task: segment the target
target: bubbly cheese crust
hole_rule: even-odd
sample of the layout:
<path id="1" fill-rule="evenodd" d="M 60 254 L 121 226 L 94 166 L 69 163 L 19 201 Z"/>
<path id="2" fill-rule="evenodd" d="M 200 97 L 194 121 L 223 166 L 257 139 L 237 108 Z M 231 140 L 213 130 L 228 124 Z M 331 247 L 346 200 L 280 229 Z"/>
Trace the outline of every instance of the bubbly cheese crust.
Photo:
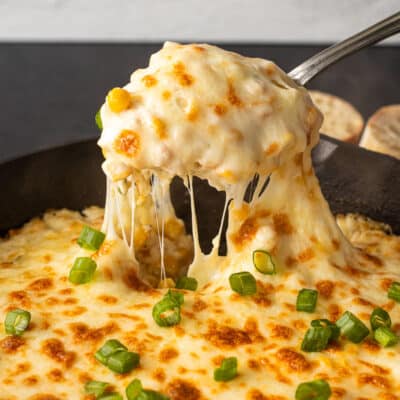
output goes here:
<path id="1" fill-rule="evenodd" d="M 311 250 L 282 266 L 279 274 L 267 277 L 252 271 L 257 278 L 258 294 L 253 297 L 240 297 L 220 283 L 196 292 L 185 292 L 181 324 L 175 328 L 161 328 L 151 318 L 151 308 L 165 293 L 164 289 L 136 290 L 120 277 L 122 265 L 116 261 L 119 244 L 106 242 L 100 252 L 94 256 L 99 265 L 93 281 L 86 285 L 75 286 L 67 281 L 68 271 L 77 254 L 93 255 L 81 250 L 75 242 L 84 223 L 100 228 L 103 215 L 102 209 L 90 208 L 81 213 L 64 210 L 46 213 L 43 219 L 35 219 L 0 242 L 0 307 L 2 319 L 9 308 L 19 307 L 29 310 L 32 315 L 31 327 L 21 338 L 7 336 L 1 326 L 0 339 L 0 400 L 88 400 L 83 391 L 84 383 L 89 380 L 109 381 L 120 394 L 133 378 L 140 378 L 146 387 L 161 391 L 175 400 L 235 399 L 254 400 L 264 399 L 285 400 L 293 399 L 297 383 L 322 377 L 330 383 L 333 391 L 332 399 L 371 399 L 396 400 L 400 392 L 399 347 L 383 349 L 369 338 L 360 345 L 351 344 L 344 339 L 320 353 L 302 353 L 300 343 L 311 320 L 317 318 L 337 319 L 344 310 L 351 310 L 366 323 L 374 306 L 382 306 L 391 313 L 395 331 L 399 331 L 400 307 L 386 297 L 386 290 L 391 281 L 398 279 L 398 266 L 400 262 L 400 239 L 387 233 L 376 225 L 358 216 L 341 216 L 338 221 L 350 239 L 358 247 L 365 270 L 342 269 Z M 124 375 L 114 374 L 95 360 L 93 355 L 106 339 L 116 338 L 141 356 L 140 368 Z M 300 287 L 313 287 L 319 289 L 320 297 L 315 314 L 295 312 L 296 294 Z M 226 384 L 213 381 L 213 369 L 227 356 L 237 356 L 239 376 Z"/>

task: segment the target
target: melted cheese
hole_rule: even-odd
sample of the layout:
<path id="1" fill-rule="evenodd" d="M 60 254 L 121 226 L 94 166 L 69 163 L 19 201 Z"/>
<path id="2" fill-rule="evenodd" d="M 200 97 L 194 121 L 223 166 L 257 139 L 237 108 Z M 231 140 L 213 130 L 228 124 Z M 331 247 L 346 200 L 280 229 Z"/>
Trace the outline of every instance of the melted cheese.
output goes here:
<path id="1" fill-rule="evenodd" d="M 317 318 L 337 319 L 344 310 L 351 310 L 366 323 L 374 306 L 382 306 L 389 311 L 397 332 L 400 319 L 400 307 L 386 297 L 386 290 L 392 280 L 399 279 L 400 239 L 389 235 L 372 223 L 356 216 L 340 217 L 339 222 L 350 239 L 357 245 L 363 270 L 329 265 L 318 252 L 304 252 L 280 267 L 278 275 L 266 277 L 250 270 L 257 277 L 258 293 L 253 297 L 241 297 L 233 293 L 222 280 L 196 292 L 185 292 L 181 324 L 174 328 L 161 328 L 152 320 L 151 309 L 166 291 L 158 289 L 141 290 L 122 273 L 126 267 L 124 249 L 118 242 L 106 241 L 99 252 L 94 254 L 81 250 L 75 242 L 84 223 L 100 229 L 103 215 L 102 209 L 90 208 L 82 214 L 64 210 L 46 213 L 43 219 L 35 219 L 0 242 L 0 311 L 3 319 L 8 309 L 19 307 L 29 310 L 32 315 L 31 327 L 21 338 L 6 337 L 2 326 L 0 334 L 0 400 L 55 400 L 86 399 L 83 388 L 85 382 L 92 379 L 110 382 L 120 394 L 133 378 L 140 378 L 145 386 L 168 394 L 172 400 L 293 399 L 296 386 L 301 382 L 316 378 L 325 378 L 335 392 L 331 399 L 373 399 L 396 400 L 400 391 L 399 347 L 383 349 L 370 339 L 357 346 L 344 339 L 320 353 L 302 353 L 299 346 L 311 320 Z M 122 376 L 114 374 L 95 360 L 93 355 L 106 339 L 116 338 L 141 355 L 140 368 Z M 93 281 L 86 285 L 72 285 L 67 278 L 70 267 L 77 255 L 93 256 L 99 265 Z M 239 376 L 228 383 L 215 383 L 212 374 L 222 357 L 237 356 Z M 297 291 L 303 287 L 316 287 L 320 294 L 316 311 L 312 314 L 295 312 Z"/>
<path id="2" fill-rule="evenodd" d="M 112 111 L 107 101 L 101 111 L 104 129 L 99 143 L 106 157 L 104 167 L 108 180 L 104 227 L 108 239 L 94 256 L 99 266 L 94 281 L 87 285 L 73 286 L 67 280 L 68 271 L 75 257 L 85 252 L 76 247 L 76 239 L 84 222 L 99 228 L 102 217 L 99 209 L 88 209 L 85 216 L 67 211 L 46 214 L 43 220 L 34 220 L 0 244 L 0 284 L 6 289 L 0 296 L 0 306 L 3 312 L 17 305 L 32 312 L 32 326 L 22 339 L 3 337 L 0 342 L 0 400 L 28 399 L 45 400 L 84 398 L 82 388 L 85 381 L 93 379 L 111 382 L 120 393 L 133 377 L 139 377 L 145 386 L 169 395 L 172 400 L 240 399 L 253 400 L 292 400 L 298 383 L 319 378 L 326 379 L 332 387 L 334 399 L 373 399 L 396 400 L 400 389 L 400 372 L 396 365 L 400 348 L 381 349 L 371 338 L 356 346 L 344 339 L 320 353 L 302 353 L 299 346 L 312 319 L 325 318 L 335 321 L 348 309 L 367 323 L 373 308 L 380 305 L 390 312 L 396 331 L 400 322 L 400 308 L 385 294 L 391 281 L 399 281 L 400 239 L 389 235 L 376 224 L 357 216 L 340 217 L 339 222 L 348 238 L 343 235 L 323 198 L 311 164 L 311 148 L 317 141 L 321 118 L 305 90 L 299 87 L 271 62 L 247 58 L 207 45 L 182 45 L 167 43 L 161 51 L 152 56 L 149 67 L 135 72 L 126 88 L 132 99 L 127 110 Z M 208 255 L 201 253 L 196 225 L 197 219 L 192 178 L 195 174 L 226 193 L 226 211 L 228 215 L 227 256 L 217 256 L 222 229 L 214 240 L 214 250 Z M 197 278 L 201 286 L 197 292 L 185 292 L 181 323 L 173 328 L 160 328 L 151 317 L 152 308 L 166 290 L 150 288 L 167 276 L 176 277 L 189 267 L 188 274 Z M 95 361 L 93 353 L 107 338 L 116 338 L 141 355 L 141 367 L 124 376 L 117 376 Z M 182 176 L 188 187 L 192 208 L 193 243 L 183 230 L 183 223 L 176 218 L 169 196 L 169 183 L 174 175 Z M 248 270 L 257 278 L 257 295 L 242 297 L 232 292 L 227 281 L 231 273 Z M 239 376 L 229 383 L 216 383 L 212 377 L 213 370 L 227 355 L 239 358 Z M 311 315 L 295 311 L 297 292 L 304 287 L 317 289 L 320 293 L 317 308 Z M 252 252 L 255 248 L 269 251 L 277 266 L 277 274 L 272 276 L 259 274 L 252 265 Z M 243 200 L 246 188 L 256 174 L 258 178 L 250 203 Z"/>

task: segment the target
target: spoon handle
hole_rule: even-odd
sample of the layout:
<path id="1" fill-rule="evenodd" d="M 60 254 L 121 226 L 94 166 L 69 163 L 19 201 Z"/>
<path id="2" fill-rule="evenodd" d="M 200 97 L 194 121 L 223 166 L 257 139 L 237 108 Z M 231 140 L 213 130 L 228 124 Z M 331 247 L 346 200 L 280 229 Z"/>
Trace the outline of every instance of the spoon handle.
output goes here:
<path id="1" fill-rule="evenodd" d="M 365 47 L 378 42 L 396 33 L 400 32 L 400 11 L 393 15 L 346 39 L 323 50 L 310 58 L 292 70 L 289 74 L 291 78 L 301 85 L 305 84 L 321 71 L 345 57 Z"/>

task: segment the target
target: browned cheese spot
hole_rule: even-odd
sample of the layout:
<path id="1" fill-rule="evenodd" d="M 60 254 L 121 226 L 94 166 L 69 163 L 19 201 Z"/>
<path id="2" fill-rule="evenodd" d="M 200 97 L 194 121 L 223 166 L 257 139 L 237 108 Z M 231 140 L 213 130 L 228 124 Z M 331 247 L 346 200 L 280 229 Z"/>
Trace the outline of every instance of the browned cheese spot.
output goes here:
<path id="1" fill-rule="evenodd" d="M 269 294 L 272 293 L 273 289 L 274 289 L 273 285 L 272 285 L 268 283 L 264 283 L 261 281 L 257 281 L 257 293 L 251 297 L 251 300 L 255 302 L 258 305 L 264 307 L 269 307 L 272 303 L 269 297 Z"/>
<path id="2" fill-rule="evenodd" d="M 157 368 L 153 371 L 152 376 L 156 381 L 160 382 L 164 382 L 166 378 L 166 376 L 165 371 L 161 368 Z"/>
<path id="3" fill-rule="evenodd" d="M 72 317 L 80 315 L 86 312 L 87 310 L 87 308 L 82 306 L 78 306 L 72 309 L 63 311 L 62 314 L 69 317 Z"/>
<path id="4" fill-rule="evenodd" d="M 391 279 L 385 278 L 387 279 L 383 279 L 380 281 L 380 285 L 381 287 L 385 292 L 389 290 L 390 287 L 393 282 L 393 280 Z"/>
<path id="5" fill-rule="evenodd" d="M 17 351 L 24 345 L 25 345 L 25 341 L 23 338 L 16 336 L 6 336 L 5 338 L 0 341 L 0 348 L 4 353 L 11 354 Z"/>
<path id="6" fill-rule="evenodd" d="M 53 287 L 53 281 L 49 278 L 41 278 L 32 282 L 27 288 L 28 290 L 37 291 L 41 291 L 49 289 Z"/>
<path id="7" fill-rule="evenodd" d="M 162 362 L 168 362 L 173 359 L 178 357 L 179 355 L 179 351 L 176 349 L 172 347 L 167 347 L 163 349 L 162 349 L 159 354 L 159 360 Z"/>
<path id="8" fill-rule="evenodd" d="M 138 291 L 146 291 L 150 289 L 150 287 L 141 280 L 138 276 L 135 270 L 131 268 L 124 274 L 123 279 L 124 282 L 128 287 Z"/>
<path id="9" fill-rule="evenodd" d="M 332 387 L 331 390 L 332 390 L 333 400 L 338 399 L 339 399 L 343 398 L 346 394 L 346 390 L 342 388 L 338 387 Z"/>
<path id="10" fill-rule="evenodd" d="M 140 149 L 140 136 L 137 132 L 129 130 L 123 130 L 114 141 L 114 148 L 116 152 L 124 155 L 130 157 L 135 157 L 138 153 Z"/>
<path id="11" fill-rule="evenodd" d="M 273 222 L 275 231 L 280 235 L 288 235 L 292 233 L 293 233 L 293 228 L 291 224 L 287 215 L 287 214 L 282 213 L 278 213 L 273 215 Z"/>
<path id="12" fill-rule="evenodd" d="M 159 139 L 162 140 L 166 139 L 168 136 L 167 130 L 165 122 L 161 119 L 157 117 L 153 116 L 152 119 L 152 124 L 156 134 Z"/>
<path id="13" fill-rule="evenodd" d="M 191 382 L 181 379 L 175 379 L 168 383 L 166 390 L 166 394 L 173 400 L 200 400 L 202 397 L 200 390 Z"/>
<path id="14" fill-rule="evenodd" d="M 273 338 L 286 340 L 290 340 L 293 335 L 293 329 L 287 326 L 283 325 L 274 325 L 272 328 L 271 337 Z"/>
<path id="15" fill-rule="evenodd" d="M 216 104 L 214 107 L 214 113 L 220 116 L 221 116 L 227 113 L 228 109 L 227 108 L 224 104 Z"/>
<path id="16" fill-rule="evenodd" d="M 281 361 L 285 363 L 288 369 L 294 372 L 302 372 L 307 371 L 311 368 L 311 364 L 307 361 L 303 354 L 301 354 L 289 348 L 281 348 L 276 354 L 277 358 Z"/>
<path id="17" fill-rule="evenodd" d="M 374 386 L 378 388 L 387 389 L 390 387 L 389 381 L 384 377 L 378 375 L 366 374 L 360 374 L 358 377 L 358 383 L 361 385 L 370 385 Z"/>
<path id="18" fill-rule="evenodd" d="M 315 254 L 312 248 L 308 248 L 304 250 L 297 255 L 297 259 L 300 263 L 304 263 L 309 261 L 315 257 Z"/>
<path id="19" fill-rule="evenodd" d="M 149 74 L 144 76 L 143 75 L 142 81 L 144 85 L 148 88 L 155 86 L 158 82 L 156 78 L 153 76 Z"/>
<path id="20" fill-rule="evenodd" d="M 320 295 L 325 298 L 327 299 L 331 298 L 334 288 L 335 287 L 334 282 L 333 282 L 329 280 L 321 280 L 316 283 L 316 287 L 318 290 Z"/>
<path id="21" fill-rule="evenodd" d="M 75 359 L 75 353 L 73 352 L 66 351 L 62 342 L 56 338 L 52 338 L 46 340 L 42 342 L 42 352 L 47 356 L 57 362 L 64 364 L 66 368 L 71 367 Z"/>
<path id="22" fill-rule="evenodd" d="M 362 251 L 362 256 L 367 260 L 369 264 L 373 264 L 377 267 L 382 267 L 383 265 L 383 264 L 382 260 L 378 257 L 374 255 L 363 252 Z"/>
<path id="23" fill-rule="evenodd" d="M 186 113 L 186 118 L 191 122 L 192 122 L 196 121 L 199 115 L 199 108 L 195 105 L 192 104 L 189 109 Z"/>
<path id="24" fill-rule="evenodd" d="M 100 295 L 96 297 L 98 300 L 104 302 L 105 304 L 112 305 L 118 303 L 118 299 L 116 297 L 109 295 Z"/>
<path id="25" fill-rule="evenodd" d="M 217 347 L 224 348 L 234 348 L 241 345 L 251 344 L 252 340 L 248 332 L 244 330 L 233 328 L 229 326 L 223 325 L 219 325 L 215 322 L 209 323 L 208 331 L 204 335 L 205 339 Z"/>
<path id="26" fill-rule="evenodd" d="M 171 92 L 170 92 L 166 90 L 162 92 L 162 98 L 166 101 L 170 99 L 171 97 Z"/>
<path id="27" fill-rule="evenodd" d="M 32 305 L 31 300 L 29 296 L 26 292 L 21 290 L 22 291 L 15 291 L 11 292 L 8 294 L 8 298 L 11 303 L 15 304 L 24 308 L 31 308 Z M 15 307 L 11 307 L 11 309 L 13 308 Z"/>
<path id="28" fill-rule="evenodd" d="M 232 240 L 237 247 L 241 247 L 246 243 L 252 240 L 256 234 L 259 228 L 256 218 L 252 217 L 250 217 L 244 221 L 237 232 L 231 236 Z"/>
<path id="29" fill-rule="evenodd" d="M 61 400 L 60 398 L 50 394 L 37 394 L 28 398 L 27 400 Z"/>
<path id="30" fill-rule="evenodd" d="M 376 353 L 380 351 L 381 348 L 379 344 L 375 341 L 367 338 L 367 339 L 362 342 L 361 345 L 363 348 L 372 353 Z"/>
<path id="31" fill-rule="evenodd" d="M 337 321 L 341 315 L 342 314 L 342 310 L 340 306 L 336 304 L 329 304 L 328 307 L 329 319 L 333 322 Z"/>
<path id="32" fill-rule="evenodd" d="M 181 86 L 190 86 L 194 83 L 194 79 L 191 75 L 186 72 L 186 68 L 183 62 L 179 61 L 173 65 L 173 73 L 175 77 Z"/>
<path id="33" fill-rule="evenodd" d="M 36 386 L 39 381 L 38 377 L 35 375 L 34 375 L 26 377 L 23 381 L 23 384 L 27 386 Z"/>
<path id="34" fill-rule="evenodd" d="M 242 101 L 241 100 L 237 95 L 233 84 L 231 81 L 228 81 L 228 89 L 227 98 L 230 104 L 237 107 L 242 107 L 243 105 Z"/>
<path id="35" fill-rule="evenodd" d="M 275 142 L 273 142 L 266 148 L 264 152 L 266 156 L 269 156 L 275 153 L 279 148 L 279 144 Z"/>
<path id="36" fill-rule="evenodd" d="M 51 369 L 46 375 L 49 380 L 55 382 L 59 382 L 64 381 L 64 379 L 63 372 L 59 369 Z"/>
<path id="37" fill-rule="evenodd" d="M 196 298 L 193 303 L 192 308 L 195 313 L 201 312 L 207 308 L 207 304 L 202 300 L 198 298 Z"/>
<path id="38" fill-rule="evenodd" d="M 246 395 L 246 400 L 287 400 L 287 398 L 285 397 L 280 396 L 276 395 L 265 395 L 260 391 L 257 389 L 252 389 L 248 391 Z"/>
<path id="39" fill-rule="evenodd" d="M 91 328 L 87 326 L 87 325 L 83 323 L 78 322 L 76 323 L 70 323 L 69 327 L 72 332 L 74 339 L 75 343 L 84 343 L 88 341 L 95 343 L 99 342 L 99 341 L 104 339 L 105 336 L 115 333 L 119 329 L 118 325 L 114 322 L 108 322 L 105 326 L 98 328 Z"/>

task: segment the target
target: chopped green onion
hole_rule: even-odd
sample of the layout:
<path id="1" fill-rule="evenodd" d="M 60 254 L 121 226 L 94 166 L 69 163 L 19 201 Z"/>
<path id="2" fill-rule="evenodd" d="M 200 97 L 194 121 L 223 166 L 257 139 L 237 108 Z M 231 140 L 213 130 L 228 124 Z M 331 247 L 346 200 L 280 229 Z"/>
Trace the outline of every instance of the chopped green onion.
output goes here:
<path id="1" fill-rule="evenodd" d="M 340 334 L 340 330 L 335 323 L 332 322 L 327 319 L 319 319 L 311 321 L 311 326 L 314 327 L 329 327 L 331 331 L 331 335 L 329 341 L 335 341 L 339 339 Z"/>
<path id="2" fill-rule="evenodd" d="M 256 250 L 254 251 L 253 252 L 253 263 L 255 268 L 261 273 L 265 274 L 272 275 L 276 273 L 276 270 L 274 262 L 271 255 L 267 251 L 263 250 Z"/>
<path id="3" fill-rule="evenodd" d="M 140 379 L 135 379 L 126 387 L 126 395 L 128 400 L 170 400 L 168 397 L 158 392 L 151 390 L 145 390 L 142 385 Z"/>
<path id="4" fill-rule="evenodd" d="M 325 349 L 328 345 L 329 341 L 331 337 L 331 331 L 330 327 L 326 326 L 327 327 L 312 327 L 308 329 L 302 342 L 301 347 L 302 351 L 309 352 L 319 352 Z"/>
<path id="5" fill-rule="evenodd" d="M 162 300 L 155 304 L 153 308 L 152 313 L 153 318 L 158 325 L 162 327 L 168 327 L 176 325 L 180 323 L 181 319 L 180 308 L 184 301 L 184 296 L 181 292 L 173 291 L 169 290 Z"/>
<path id="6" fill-rule="evenodd" d="M 389 288 L 388 293 L 388 297 L 391 299 L 395 300 L 396 302 L 400 302 L 400 282 L 392 282 L 391 286 Z"/>
<path id="7" fill-rule="evenodd" d="M 328 400 L 332 393 L 329 384 L 324 380 L 313 380 L 315 381 L 305 382 L 300 384 L 297 388 L 295 395 L 295 400 Z"/>
<path id="8" fill-rule="evenodd" d="M 384 347 L 388 347 L 393 346 L 397 344 L 399 340 L 399 337 L 392 331 L 387 327 L 383 326 L 381 326 L 375 330 L 374 335 L 375 340 Z"/>
<path id="9" fill-rule="evenodd" d="M 97 113 L 95 115 L 95 120 L 97 127 L 101 130 L 103 130 L 103 126 L 101 117 L 100 108 Z"/>
<path id="10" fill-rule="evenodd" d="M 123 398 L 120 394 L 113 392 L 109 392 L 111 393 L 107 393 L 99 397 L 98 396 L 98 400 L 123 400 Z"/>
<path id="11" fill-rule="evenodd" d="M 198 287 L 198 283 L 196 279 L 191 277 L 184 276 L 179 278 L 176 284 L 176 288 L 179 289 L 183 289 L 187 290 L 196 291 L 197 287 Z"/>
<path id="12" fill-rule="evenodd" d="M 247 272 L 239 272 L 231 275 L 230 274 L 229 281 L 232 290 L 238 293 L 243 296 L 256 294 L 257 290 L 257 286 L 256 281 L 254 277 L 251 273 Z"/>
<path id="13" fill-rule="evenodd" d="M 28 328 L 31 319 L 31 315 L 28 311 L 21 309 L 15 309 L 8 312 L 6 316 L 4 324 L 6 333 L 9 334 L 18 336 L 22 335 L 24 331 Z"/>
<path id="14" fill-rule="evenodd" d="M 86 381 L 84 388 L 86 393 L 89 394 L 93 394 L 96 398 L 96 399 L 104 393 L 106 389 L 109 385 L 110 384 L 106 382 L 96 381 L 88 381 L 87 383 Z"/>
<path id="15" fill-rule="evenodd" d="M 122 343 L 115 339 L 111 339 L 106 341 L 102 347 L 95 353 L 95 358 L 100 362 L 105 365 L 107 365 L 107 361 L 110 356 L 115 353 L 122 351 L 128 351 L 127 347 L 122 344 Z"/>
<path id="16" fill-rule="evenodd" d="M 370 317 L 370 321 L 371 327 L 373 331 L 379 328 L 380 327 L 385 327 L 390 328 L 391 326 L 391 319 L 389 314 L 383 309 L 378 307 L 374 309 Z"/>
<path id="17" fill-rule="evenodd" d="M 237 358 L 235 357 L 228 357 L 230 358 L 225 358 L 222 362 L 220 367 L 215 369 L 214 372 L 214 380 L 217 381 L 225 381 L 223 382 L 229 381 L 233 379 L 237 376 Z"/>
<path id="18" fill-rule="evenodd" d="M 95 271 L 97 267 L 97 265 L 95 261 L 88 257 L 77 257 L 70 271 L 69 276 L 69 281 L 74 284 L 82 284 L 90 282 L 92 279 Z"/>
<path id="19" fill-rule="evenodd" d="M 299 292 L 297 297 L 296 306 L 296 310 L 298 311 L 302 311 L 310 313 L 314 312 L 316 307 L 318 296 L 318 291 L 316 290 L 303 288 Z"/>
<path id="20" fill-rule="evenodd" d="M 131 352 L 127 351 L 119 351 L 114 353 L 108 357 L 106 366 L 114 372 L 122 374 L 129 372 L 138 366 L 140 361 L 140 357 L 138 353 Z"/>
<path id="21" fill-rule="evenodd" d="M 94 251 L 99 249 L 105 238 L 105 234 L 102 232 L 92 228 L 88 226 L 84 226 L 77 241 L 77 242 L 79 246 L 88 250 L 92 250 Z"/>
<path id="22" fill-rule="evenodd" d="M 359 343 L 365 339 L 369 335 L 369 330 L 365 324 L 359 319 L 355 315 L 348 311 L 346 311 L 335 324 L 340 328 L 342 334 L 349 340 L 354 343 Z"/>
<path id="23" fill-rule="evenodd" d="M 180 305 L 184 304 L 184 294 L 180 292 L 173 290 L 169 289 L 167 293 L 165 294 L 164 298 L 168 298 L 171 299 L 176 302 Z"/>

